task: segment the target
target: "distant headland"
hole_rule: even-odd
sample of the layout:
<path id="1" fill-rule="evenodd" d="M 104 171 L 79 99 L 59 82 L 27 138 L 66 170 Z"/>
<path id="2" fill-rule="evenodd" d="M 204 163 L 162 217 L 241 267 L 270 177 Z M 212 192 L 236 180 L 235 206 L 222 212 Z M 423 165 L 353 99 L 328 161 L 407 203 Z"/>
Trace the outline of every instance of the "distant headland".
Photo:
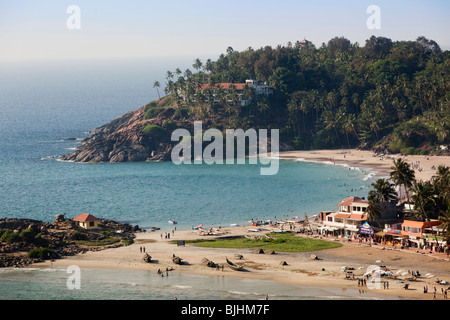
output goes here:
<path id="1" fill-rule="evenodd" d="M 131 111 L 103 126 L 92 131 L 92 136 L 84 140 L 77 150 L 61 157 L 61 160 L 80 162 L 170 161 L 170 152 L 175 144 L 170 138 L 175 129 L 184 128 L 192 132 L 194 121 L 202 121 L 205 125 L 204 129 L 215 128 L 222 131 L 226 129 L 280 129 L 280 151 L 355 148 L 386 153 L 448 155 L 450 142 L 450 125 L 449 72 L 450 52 L 441 50 L 436 42 L 421 36 L 415 41 L 393 41 L 389 38 L 372 36 L 363 47 L 343 37 L 336 37 L 317 49 L 310 41 L 290 43 L 284 46 L 252 48 L 239 52 L 230 47 L 216 61 L 195 59 L 192 69 L 167 71 L 164 96 L 136 110 Z M 155 80 L 153 86 L 160 96 L 160 82 Z"/>

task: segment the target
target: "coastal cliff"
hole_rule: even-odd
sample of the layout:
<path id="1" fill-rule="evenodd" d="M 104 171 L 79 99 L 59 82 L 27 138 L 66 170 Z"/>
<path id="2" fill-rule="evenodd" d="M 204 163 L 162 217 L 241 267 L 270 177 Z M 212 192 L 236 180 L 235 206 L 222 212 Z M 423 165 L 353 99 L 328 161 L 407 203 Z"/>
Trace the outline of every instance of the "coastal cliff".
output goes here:
<path id="1" fill-rule="evenodd" d="M 144 120 L 145 106 L 127 113 L 119 117 L 107 124 L 92 131 L 92 136 L 83 140 L 82 143 L 77 150 L 60 158 L 61 160 L 79 162 L 133 162 L 151 160 L 167 160 L 167 156 L 170 156 L 171 145 L 166 136 L 158 136 L 146 134 L 144 130 L 147 125 L 161 125 L 161 118 L 154 119 L 150 121 Z"/>

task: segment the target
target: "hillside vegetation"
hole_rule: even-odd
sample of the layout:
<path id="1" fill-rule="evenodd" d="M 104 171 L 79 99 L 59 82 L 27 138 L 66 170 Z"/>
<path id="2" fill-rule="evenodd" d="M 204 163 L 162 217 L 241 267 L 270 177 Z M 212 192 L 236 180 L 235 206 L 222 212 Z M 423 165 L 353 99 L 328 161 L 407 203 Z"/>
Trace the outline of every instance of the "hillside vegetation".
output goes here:
<path id="1" fill-rule="evenodd" d="M 450 144 L 450 93 L 449 88 L 450 52 L 441 50 L 438 43 L 420 36 L 416 41 L 393 41 L 387 38 L 373 36 L 362 46 L 342 37 L 337 37 L 318 48 L 312 44 L 292 43 L 274 48 L 268 46 L 257 49 L 249 48 L 239 53 L 231 47 L 215 61 L 209 59 L 203 62 L 198 59 L 194 61 L 193 69 L 168 71 L 164 90 L 166 97 L 146 105 L 144 118 L 154 125 L 145 129 L 146 134 L 155 133 L 160 136 L 192 120 L 205 120 L 208 127 L 225 128 L 255 128 L 280 129 L 280 141 L 296 149 L 352 148 L 375 149 L 387 152 L 410 154 L 445 153 L 439 146 Z M 243 83 L 247 79 L 257 79 L 270 85 L 275 91 L 271 96 L 257 96 L 251 88 L 244 89 L 244 96 L 253 100 L 251 104 L 242 107 L 235 91 L 217 89 L 215 97 L 210 89 L 202 93 L 195 89 L 203 84 L 232 83 Z M 162 119 L 159 126 L 162 130 L 154 126 L 155 118 Z M 160 83 L 155 81 L 154 86 L 159 91 Z"/>

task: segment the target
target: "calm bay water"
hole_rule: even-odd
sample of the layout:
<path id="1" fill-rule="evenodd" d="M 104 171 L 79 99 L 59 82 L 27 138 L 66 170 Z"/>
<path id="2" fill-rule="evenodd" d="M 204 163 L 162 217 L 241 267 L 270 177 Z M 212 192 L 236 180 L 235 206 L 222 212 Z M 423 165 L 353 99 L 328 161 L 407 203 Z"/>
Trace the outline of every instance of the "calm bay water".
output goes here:
<path id="1" fill-rule="evenodd" d="M 151 163 L 81 164 L 57 161 L 57 157 L 73 150 L 89 130 L 101 126 L 126 112 L 140 107 L 158 97 L 152 85 L 155 80 L 164 81 L 165 70 L 171 70 L 178 66 L 189 65 L 190 60 L 169 62 L 161 68 L 161 62 L 141 61 L 117 63 L 94 63 L 80 62 L 67 65 L 63 63 L 0 65 L 0 218 L 15 217 L 52 221 L 57 213 L 72 218 L 85 211 L 99 217 L 136 224 L 143 228 L 158 227 L 169 230 L 168 219 L 178 220 L 178 228 L 186 228 L 203 223 L 207 226 L 213 225 L 244 224 L 251 219 L 270 219 L 317 214 L 320 210 L 334 210 L 341 199 L 350 196 L 367 196 L 371 181 L 366 179 L 369 173 L 344 167 L 289 160 L 281 161 L 278 175 L 261 177 L 258 165 L 175 165 L 171 163 Z M 92 297 L 117 298 L 107 286 L 112 286 L 132 298 L 146 297 L 155 299 L 173 297 L 179 286 L 193 287 L 190 276 L 180 275 L 168 279 L 164 284 L 148 275 L 139 273 L 138 279 L 131 278 L 128 283 L 116 283 L 106 279 L 100 287 L 93 279 L 87 286 L 92 286 Z M 62 273 L 33 270 L 26 271 L 1 270 L 0 275 L 0 299 L 35 298 L 34 294 L 50 284 L 39 279 L 50 277 L 54 283 Z M 185 291 L 185 298 L 252 298 L 255 286 L 256 298 L 266 293 L 264 282 L 247 280 L 204 278 L 204 283 L 220 281 L 219 289 L 206 295 L 199 289 Z M 236 284 L 232 281 L 249 281 L 244 295 L 229 293 Z M 50 299 L 66 298 L 73 299 L 80 298 L 64 289 L 65 294 L 46 297 Z M 280 297 L 302 298 L 302 294 L 283 295 L 283 288 L 280 284 Z M 113 271 L 122 275 L 107 278 L 120 279 L 129 277 L 125 271 Z M 321 295 L 318 291 L 311 295 Z M 73 137 L 79 140 L 66 140 Z"/>

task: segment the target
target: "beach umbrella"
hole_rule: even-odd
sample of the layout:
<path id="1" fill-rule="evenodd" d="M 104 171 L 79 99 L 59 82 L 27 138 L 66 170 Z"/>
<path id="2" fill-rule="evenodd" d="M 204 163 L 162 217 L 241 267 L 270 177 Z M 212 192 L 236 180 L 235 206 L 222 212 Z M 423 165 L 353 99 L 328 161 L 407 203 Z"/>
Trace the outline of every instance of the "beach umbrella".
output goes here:
<path id="1" fill-rule="evenodd" d="M 381 260 L 377 260 L 376 263 L 383 263 L 383 261 Z"/>
<path id="2" fill-rule="evenodd" d="M 432 274 L 429 273 L 425 274 L 425 277 L 427 277 L 431 275 Z"/>
<path id="3" fill-rule="evenodd" d="M 403 271 L 401 270 L 400 270 L 396 272 L 397 275 L 401 273 Z"/>
<path id="4" fill-rule="evenodd" d="M 403 274 L 402 272 L 402 276 L 404 276 L 408 274 L 408 272 L 404 272 Z"/>

